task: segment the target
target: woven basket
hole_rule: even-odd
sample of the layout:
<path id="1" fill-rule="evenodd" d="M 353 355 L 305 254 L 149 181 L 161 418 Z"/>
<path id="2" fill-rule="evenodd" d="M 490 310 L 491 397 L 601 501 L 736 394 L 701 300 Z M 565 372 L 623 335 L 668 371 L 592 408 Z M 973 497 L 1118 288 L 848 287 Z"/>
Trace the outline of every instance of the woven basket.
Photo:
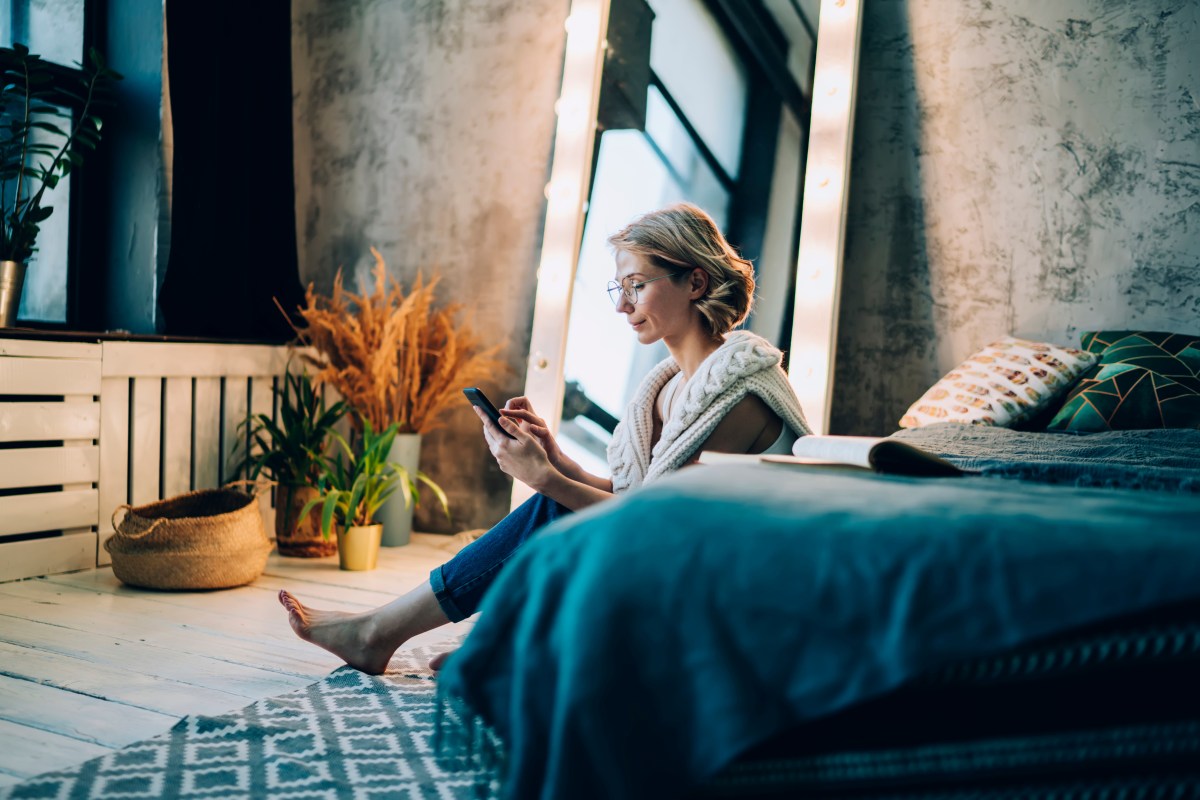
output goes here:
<path id="1" fill-rule="evenodd" d="M 145 588 L 175 590 L 218 589 L 244 585 L 262 575 L 271 547 L 255 495 L 228 487 L 197 491 L 137 507 L 122 505 L 113 512 L 114 535 L 104 543 L 111 556 L 113 573 L 124 583 Z M 117 516 L 123 509 L 126 513 L 118 523 Z"/>

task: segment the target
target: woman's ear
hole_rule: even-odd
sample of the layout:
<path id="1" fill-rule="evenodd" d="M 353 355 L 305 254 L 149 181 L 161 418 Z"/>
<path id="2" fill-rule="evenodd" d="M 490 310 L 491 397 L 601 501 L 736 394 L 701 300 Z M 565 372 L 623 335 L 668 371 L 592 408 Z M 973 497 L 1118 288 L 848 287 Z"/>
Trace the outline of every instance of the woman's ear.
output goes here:
<path id="1" fill-rule="evenodd" d="M 698 299 L 704 296 L 708 288 L 709 282 L 709 277 L 706 271 L 700 267 L 696 267 L 692 271 L 689 277 L 689 299 Z"/>

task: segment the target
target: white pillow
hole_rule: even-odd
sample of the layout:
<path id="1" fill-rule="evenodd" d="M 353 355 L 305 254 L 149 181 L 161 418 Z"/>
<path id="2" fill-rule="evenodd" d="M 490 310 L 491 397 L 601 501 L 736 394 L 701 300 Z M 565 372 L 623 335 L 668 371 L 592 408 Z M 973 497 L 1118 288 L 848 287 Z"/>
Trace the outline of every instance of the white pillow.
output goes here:
<path id="1" fill-rule="evenodd" d="M 1097 355 L 1084 351 L 1006 336 L 973 355 L 937 382 L 911 406 L 899 422 L 902 428 L 915 428 L 938 422 L 956 422 L 1010 427 L 1031 417 L 1066 392 L 1084 370 L 1096 362 Z"/>

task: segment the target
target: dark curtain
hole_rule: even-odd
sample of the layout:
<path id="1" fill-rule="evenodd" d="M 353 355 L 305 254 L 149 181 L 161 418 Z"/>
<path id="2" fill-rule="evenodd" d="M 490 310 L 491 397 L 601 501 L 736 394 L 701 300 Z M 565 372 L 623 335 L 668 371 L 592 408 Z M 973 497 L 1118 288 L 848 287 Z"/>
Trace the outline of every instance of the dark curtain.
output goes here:
<path id="1" fill-rule="evenodd" d="M 272 300 L 276 298 L 291 313 L 303 298 L 298 276 L 293 173 L 290 3 L 282 0 L 166 0 L 166 16 L 170 96 L 174 126 L 174 152 L 171 248 L 160 300 L 166 334 L 277 341 L 290 338 L 291 330 Z"/>

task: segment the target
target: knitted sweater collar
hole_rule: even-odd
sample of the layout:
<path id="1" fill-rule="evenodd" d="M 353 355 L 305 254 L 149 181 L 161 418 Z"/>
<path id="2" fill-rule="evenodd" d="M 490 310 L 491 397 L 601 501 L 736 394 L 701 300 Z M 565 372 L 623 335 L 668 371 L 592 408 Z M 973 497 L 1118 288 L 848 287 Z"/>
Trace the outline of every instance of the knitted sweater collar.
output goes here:
<path id="1" fill-rule="evenodd" d="M 746 394 L 744 385 L 748 378 L 766 373 L 771 376 L 772 389 L 782 381 L 783 387 L 776 390 L 791 393 L 780 365 L 783 354 L 763 338 L 747 331 L 736 331 L 726 335 L 724 343 L 705 359 L 683 389 L 684 395 L 677 400 L 671 417 L 665 421 L 658 442 L 651 448 L 654 405 L 661 389 L 682 368 L 671 358 L 664 359 L 644 378 L 616 430 L 608 451 L 608 460 L 613 473 L 614 490 L 619 491 L 639 485 L 652 475 L 677 468 L 690 454 L 690 450 L 680 458 L 679 445 L 707 436 L 730 408 Z"/>

